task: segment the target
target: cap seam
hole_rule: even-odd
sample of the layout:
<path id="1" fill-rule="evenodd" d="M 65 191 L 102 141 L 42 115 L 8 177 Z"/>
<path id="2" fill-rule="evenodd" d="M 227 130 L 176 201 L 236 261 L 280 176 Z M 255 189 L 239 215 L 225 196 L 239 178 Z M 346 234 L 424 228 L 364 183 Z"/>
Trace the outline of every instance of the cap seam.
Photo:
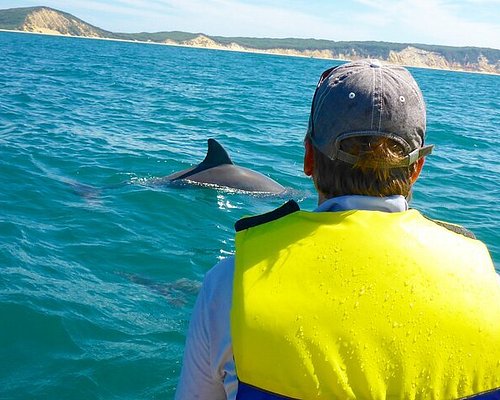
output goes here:
<path id="1" fill-rule="evenodd" d="M 378 130 L 379 134 L 381 132 L 382 116 L 384 110 L 383 109 L 383 102 L 382 100 L 385 94 L 384 91 L 384 82 L 382 72 L 382 68 L 378 68 L 379 71 L 380 89 L 379 97 L 378 101 L 379 111 L 379 117 Z"/>
<path id="2" fill-rule="evenodd" d="M 374 120 L 375 100 L 373 96 L 372 94 L 372 112 L 370 128 L 371 130 L 373 129 L 374 121 Z M 372 67 L 372 93 L 374 93 L 376 84 L 375 70 Z"/>

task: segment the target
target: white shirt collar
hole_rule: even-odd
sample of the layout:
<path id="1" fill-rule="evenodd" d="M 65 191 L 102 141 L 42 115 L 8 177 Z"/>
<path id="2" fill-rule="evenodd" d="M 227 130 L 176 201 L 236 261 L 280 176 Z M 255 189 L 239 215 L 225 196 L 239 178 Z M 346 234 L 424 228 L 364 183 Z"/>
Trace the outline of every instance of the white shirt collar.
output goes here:
<path id="1" fill-rule="evenodd" d="M 329 199 L 325 201 L 314 210 L 315 212 L 359 210 L 391 212 L 402 212 L 408 210 L 408 204 L 404 196 L 399 195 L 395 195 L 387 197 L 379 197 L 356 195 L 347 195 Z"/>

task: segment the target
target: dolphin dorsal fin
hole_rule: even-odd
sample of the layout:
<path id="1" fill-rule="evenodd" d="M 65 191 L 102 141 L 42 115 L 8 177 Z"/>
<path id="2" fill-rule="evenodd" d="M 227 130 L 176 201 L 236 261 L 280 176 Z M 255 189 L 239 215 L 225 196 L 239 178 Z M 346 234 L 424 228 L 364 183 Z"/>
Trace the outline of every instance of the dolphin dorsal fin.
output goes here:
<path id="1" fill-rule="evenodd" d="M 200 163 L 200 167 L 202 165 L 205 167 L 211 167 L 224 164 L 233 164 L 233 163 L 229 156 L 227 152 L 217 140 L 210 138 L 208 140 L 208 148 L 207 153 L 204 160 Z"/>
<path id="2" fill-rule="evenodd" d="M 172 179 L 172 181 L 182 180 L 202 171 L 215 167 L 219 165 L 230 164 L 232 165 L 233 163 L 225 149 L 215 139 L 209 138 L 208 141 L 208 148 L 207 153 L 203 161 L 193 168 L 188 170 L 184 173 Z"/>

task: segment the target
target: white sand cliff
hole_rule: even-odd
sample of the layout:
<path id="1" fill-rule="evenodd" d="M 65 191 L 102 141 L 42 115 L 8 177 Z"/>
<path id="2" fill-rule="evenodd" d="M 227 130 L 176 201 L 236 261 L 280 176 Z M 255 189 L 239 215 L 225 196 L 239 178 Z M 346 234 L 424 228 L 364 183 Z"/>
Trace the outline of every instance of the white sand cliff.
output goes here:
<path id="1" fill-rule="evenodd" d="M 99 38 L 104 36 L 91 26 L 69 16 L 48 8 L 42 8 L 34 11 L 27 16 L 21 30 L 28 32 L 77 36 L 94 37 Z"/>

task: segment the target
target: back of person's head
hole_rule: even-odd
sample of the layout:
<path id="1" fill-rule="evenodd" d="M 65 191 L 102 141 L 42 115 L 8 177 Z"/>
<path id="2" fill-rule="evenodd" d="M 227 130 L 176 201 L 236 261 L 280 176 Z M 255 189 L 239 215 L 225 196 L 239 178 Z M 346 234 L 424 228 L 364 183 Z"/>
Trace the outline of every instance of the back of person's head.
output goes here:
<path id="1" fill-rule="evenodd" d="M 342 65 L 328 70 L 323 73 L 314 95 L 306 138 L 311 143 L 314 150 L 314 166 L 313 175 L 317 189 L 327 198 L 351 194 L 377 196 L 403 195 L 408 196 L 418 169 L 418 161 L 432 151 L 432 146 L 425 146 L 426 114 L 424 101 L 418 85 L 407 70 L 399 66 L 383 65 L 373 60 L 366 60 Z"/>

